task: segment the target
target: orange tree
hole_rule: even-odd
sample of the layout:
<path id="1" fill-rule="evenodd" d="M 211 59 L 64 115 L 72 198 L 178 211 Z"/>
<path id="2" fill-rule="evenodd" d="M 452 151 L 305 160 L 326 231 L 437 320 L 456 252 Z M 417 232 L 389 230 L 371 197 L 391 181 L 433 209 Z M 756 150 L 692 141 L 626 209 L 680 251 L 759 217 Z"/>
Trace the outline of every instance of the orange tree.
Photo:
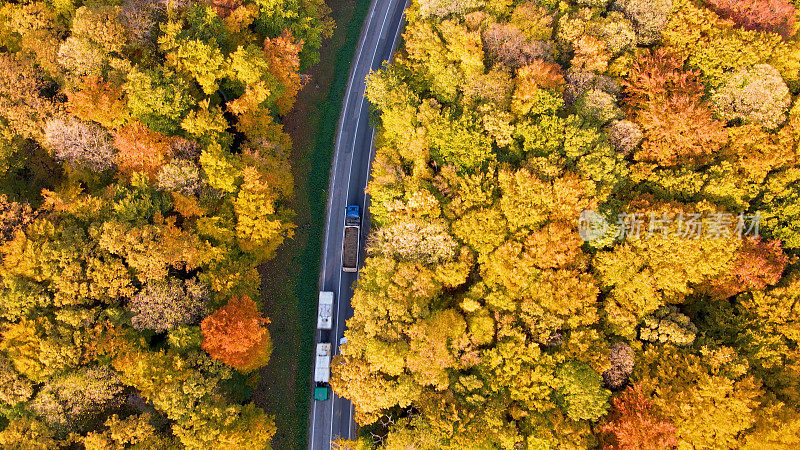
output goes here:
<path id="1" fill-rule="evenodd" d="M 270 321 L 261 316 L 258 311 L 255 302 L 246 296 L 231 298 L 227 304 L 202 321 L 201 328 L 203 337 L 202 348 L 213 358 L 218 360 L 243 372 L 249 372 L 264 366 L 268 362 L 272 349 L 272 343 L 266 326 Z"/>

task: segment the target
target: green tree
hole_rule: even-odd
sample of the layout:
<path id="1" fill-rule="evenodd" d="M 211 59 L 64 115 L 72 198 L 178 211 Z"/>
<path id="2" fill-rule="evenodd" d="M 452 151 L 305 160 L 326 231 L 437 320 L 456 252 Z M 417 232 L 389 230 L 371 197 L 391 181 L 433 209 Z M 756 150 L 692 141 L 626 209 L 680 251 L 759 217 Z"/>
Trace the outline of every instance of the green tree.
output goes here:
<path id="1" fill-rule="evenodd" d="M 563 409 L 568 417 L 574 420 L 588 419 L 593 421 L 604 415 L 609 407 L 608 400 L 611 394 L 607 389 L 602 388 L 602 377 L 588 366 L 582 363 L 571 361 L 559 367 L 555 373 L 560 387 L 556 392 L 556 401 Z"/>
<path id="2" fill-rule="evenodd" d="M 194 102 L 191 95 L 191 86 L 178 74 L 168 69 L 139 69 L 135 68 L 129 72 L 123 88 L 127 96 L 128 106 L 133 115 L 137 117 L 152 130 L 167 134 L 173 134 L 179 129 L 181 121 L 188 113 Z"/>
<path id="3" fill-rule="evenodd" d="M 227 38 L 221 20 L 208 8 L 201 8 L 195 7 L 189 13 L 188 23 L 196 26 L 184 29 L 183 23 L 170 21 L 162 26 L 163 33 L 159 38 L 159 47 L 166 55 L 167 62 L 180 72 L 189 73 L 200 86 L 206 96 L 214 93 L 219 87 L 219 82 L 226 74 L 224 67 L 225 58 L 219 43 Z"/>
<path id="4" fill-rule="evenodd" d="M 434 106 L 429 108 L 423 108 L 420 112 L 420 120 L 427 129 L 427 139 L 432 158 L 440 164 L 454 164 L 461 170 L 469 172 L 474 169 L 478 169 L 492 158 L 492 151 L 491 142 L 484 134 L 480 133 L 474 120 L 468 117 L 462 116 L 453 120 L 447 120 L 448 111 L 439 109 Z"/>

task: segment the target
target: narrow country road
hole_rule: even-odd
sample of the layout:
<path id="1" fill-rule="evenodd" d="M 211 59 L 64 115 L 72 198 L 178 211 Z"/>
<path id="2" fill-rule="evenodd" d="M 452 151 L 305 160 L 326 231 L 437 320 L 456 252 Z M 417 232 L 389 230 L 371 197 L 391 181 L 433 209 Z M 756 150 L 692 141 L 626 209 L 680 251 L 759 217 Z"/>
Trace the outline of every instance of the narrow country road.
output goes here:
<path id="1" fill-rule="evenodd" d="M 344 98 L 336 139 L 328 193 L 328 208 L 326 216 L 322 264 L 319 283 L 320 290 L 334 292 L 334 317 L 331 331 L 317 331 L 316 342 L 332 342 L 334 354 L 338 354 L 339 339 L 343 337 L 346 321 L 354 314 L 350 303 L 353 283 L 357 277 L 357 273 L 343 273 L 341 265 L 341 259 L 345 209 L 346 205 L 360 205 L 362 212 L 361 245 L 359 268 L 365 254 L 363 248 L 369 228 L 368 196 L 364 193 L 368 180 L 371 161 L 374 155 L 373 143 L 374 131 L 369 122 L 369 104 L 365 97 L 365 80 L 370 71 L 380 68 L 383 62 L 390 58 L 397 44 L 404 21 L 403 15 L 407 0 L 373 0 L 364 23 L 351 67 L 351 71 Z M 326 401 L 312 401 L 308 443 L 311 450 L 330 450 L 332 440 L 340 438 L 350 439 L 355 437 L 356 427 L 353 417 L 353 407 L 349 400 L 333 395 Z"/>

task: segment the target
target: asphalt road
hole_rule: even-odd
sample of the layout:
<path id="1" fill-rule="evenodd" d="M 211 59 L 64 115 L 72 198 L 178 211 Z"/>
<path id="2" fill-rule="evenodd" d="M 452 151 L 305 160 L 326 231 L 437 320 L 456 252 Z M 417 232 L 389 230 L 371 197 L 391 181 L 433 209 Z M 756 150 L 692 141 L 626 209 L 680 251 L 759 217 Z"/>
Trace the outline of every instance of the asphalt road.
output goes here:
<path id="1" fill-rule="evenodd" d="M 317 331 L 316 342 L 332 342 L 334 354 L 338 354 L 339 339 L 343 337 L 346 320 L 352 317 L 353 311 L 350 303 L 353 283 L 357 277 L 357 273 L 343 273 L 341 266 L 341 259 L 345 209 L 347 205 L 360 205 L 362 212 L 361 245 L 359 266 L 363 263 L 365 242 L 369 223 L 369 199 L 365 192 L 374 151 L 373 144 L 374 131 L 369 122 L 369 104 L 364 96 L 366 78 L 370 71 L 379 69 L 384 61 L 389 60 L 397 44 L 404 21 L 403 14 L 407 0 L 373 0 L 364 23 L 356 50 L 344 98 L 336 139 L 328 193 L 328 209 L 326 217 L 322 265 L 319 284 L 321 290 L 334 292 L 334 317 L 331 331 Z M 353 419 L 353 408 L 350 401 L 332 394 L 327 401 L 316 401 L 312 400 L 309 433 L 309 450 L 330 450 L 332 441 L 341 438 L 350 439 L 355 437 L 356 425 Z"/>

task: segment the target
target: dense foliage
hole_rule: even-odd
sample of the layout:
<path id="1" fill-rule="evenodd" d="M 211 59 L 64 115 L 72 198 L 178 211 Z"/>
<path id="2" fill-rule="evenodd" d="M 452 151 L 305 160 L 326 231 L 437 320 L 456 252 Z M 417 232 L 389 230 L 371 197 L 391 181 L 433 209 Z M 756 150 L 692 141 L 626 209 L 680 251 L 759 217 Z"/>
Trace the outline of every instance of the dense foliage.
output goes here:
<path id="1" fill-rule="evenodd" d="M 0 445 L 4 448 L 239 448 L 266 449 L 275 430 L 273 418 L 250 402 L 250 387 L 257 378 L 249 373 L 267 363 L 272 348 L 266 320 L 258 311 L 259 279 L 255 267 L 274 255 L 281 242 L 292 236 L 291 212 L 286 206 L 293 184 L 287 158 L 291 143 L 279 120 L 290 109 L 303 82 L 299 72 L 317 60 L 320 42 L 333 29 L 322 1 L 74 1 L 27 0 L 0 5 L 0 337 Z"/>
<path id="2" fill-rule="evenodd" d="M 354 401 L 356 420 L 365 428 L 356 447 L 440 449 L 529 448 L 794 448 L 800 445 L 800 269 L 796 264 L 800 238 L 800 109 L 795 102 L 800 88 L 800 41 L 796 36 L 796 4 L 785 0 L 414 0 L 408 9 L 404 45 L 393 62 L 369 77 L 367 96 L 378 112 L 379 131 L 369 188 L 374 231 L 352 303 L 355 309 L 332 380 L 335 392 Z M 609 224 L 586 243 L 579 233 L 579 216 L 589 208 Z"/>

